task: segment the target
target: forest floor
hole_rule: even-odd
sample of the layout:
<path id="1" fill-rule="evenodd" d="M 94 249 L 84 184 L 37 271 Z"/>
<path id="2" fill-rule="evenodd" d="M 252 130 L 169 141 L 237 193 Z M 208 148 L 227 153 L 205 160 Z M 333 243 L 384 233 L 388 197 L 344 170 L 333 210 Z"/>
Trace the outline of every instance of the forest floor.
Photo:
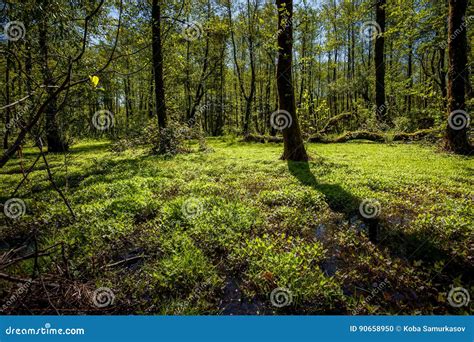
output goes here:
<path id="1" fill-rule="evenodd" d="M 145 147 L 112 153 L 108 141 L 82 141 L 73 146 L 69 155 L 48 155 L 55 180 L 69 200 L 77 218 L 73 220 L 64 202 L 48 181 L 46 169 L 40 162 L 15 196 L 25 202 L 27 212 L 17 220 L 7 219 L 1 212 L 0 251 L 4 252 L 22 244 L 27 246 L 15 254 L 26 259 L 0 270 L 18 278 L 29 278 L 36 268 L 42 276 L 2 309 L 9 313 L 268 314 L 367 314 L 472 313 L 472 306 L 454 307 L 446 300 L 451 287 L 462 287 L 474 294 L 473 249 L 474 213 L 473 202 L 473 159 L 438 152 L 435 147 L 412 144 L 377 144 L 362 142 L 339 144 L 308 144 L 308 150 L 313 159 L 308 163 L 291 163 L 279 160 L 282 144 L 244 143 L 230 139 L 209 139 L 209 151 L 199 152 L 197 143 L 189 146 L 195 151 L 169 158 L 150 155 Z M 5 203 L 23 177 L 17 157 L 0 170 L 0 202 Z M 366 221 L 360 214 L 360 204 L 369 199 L 379 202 L 378 218 Z M 90 300 L 95 289 L 110 288 L 114 301 L 107 306 L 95 305 Z M 0 280 L 0 302 L 18 292 L 18 283 Z M 23 165 L 26 170 L 37 158 L 37 151 L 27 148 L 23 153 Z M 378 231 L 377 242 L 368 239 L 368 225 L 374 223 Z M 41 252 L 37 258 L 28 258 L 37 243 Z M 45 250 L 58 243 L 65 247 Z"/>

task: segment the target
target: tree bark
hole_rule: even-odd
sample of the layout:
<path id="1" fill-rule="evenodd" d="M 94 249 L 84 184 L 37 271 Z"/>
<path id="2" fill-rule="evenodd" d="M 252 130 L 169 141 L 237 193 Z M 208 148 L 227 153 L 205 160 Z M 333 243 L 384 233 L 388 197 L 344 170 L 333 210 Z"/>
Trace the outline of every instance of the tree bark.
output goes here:
<path id="1" fill-rule="evenodd" d="M 10 43 L 8 40 L 7 45 L 6 61 L 5 78 L 5 93 L 6 105 L 10 104 L 10 74 L 11 62 L 10 64 L 11 59 L 10 52 Z M 9 146 L 9 136 L 11 125 L 10 121 L 11 117 L 10 112 L 10 108 L 8 107 L 5 112 L 5 133 L 3 143 L 3 147 L 6 151 Z"/>
<path id="2" fill-rule="evenodd" d="M 376 98 L 376 114 L 377 120 L 381 123 L 388 123 L 385 90 L 385 71 L 384 48 L 385 41 L 384 37 L 385 29 L 385 16 L 386 18 L 385 10 L 386 0 L 378 0 L 376 6 L 376 21 L 380 27 L 380 34 L 377 35 L 375 42 L 375 53 L 374 57 L 376 82 L 375 86 Z"/>
<path id="3" fill-rule="evenodd" d="M 61 133 L 57 118 L 58 109 L 57 104 L 57 99 L 53 97 L 56 86 L 52 72 L 48 64 L 49 62 L 49 53 L 47 35 L 48 31 L 47 18 L 42 18 L 39 28 L 39 50 L 41 58 L 41 69 L 43 78 L 43 82 L 46 87 L 46 91 L 49 97 L 53 98 L 48 104 L 45 111 L 46 125 L 45 129 L 48 152 L 65 152 L 69 149 Z"/>
<path id="4" fill-rule="evenodd" d="M 411 93 L 413 86 L 413 56 L 413 46 L 411 42 L 410 41 L 408 48 L 408 60 L 407 71 L 407 75 L 408 81 L 407 88 Z M 409 116 L 411 114 L 412 100 L 411 94 L 407 94 L 405 99 L 406 103 L 406 112 Z"/>
<path id="5" fill-rule="evenodd" d="M 161 9 L 160 0 L 152 0 L 152 44 L 153 62 L 155 86 L 156 113 L 158 121 L 159 128 L 165 128 L 167 124 L 167 120 L 165 96 L 163 73 L 163 56 L 162 51 L 161 28 Z"/>
<path id="6" fill-rule="evenodd" d="M 303 141 L 296 113 L 295 97 L 292 79 L 292 75 L 293 25 L 292 21 L 293 11 L 293 0 L 276 0 L 278 12 L 278 53 L 277 76 L 277 82 L 279 101 L 279 109 L 288 112 L 291 118 L 291 125 L 283 129 L 284 147 L 284 151 L 282 157 L 283 160 L 301 161 L 307 161 L 308 158 Z"/>
<path id="7" fill-rule="evenodd" d="M 448 51 L 449 64 L 448 81 L 448 122 L 446 133 L 446 140 L 445 146 L 447 150 L 460 154 L 464 154 L 468 155 L 474 153 L 474 148 L 470 143 L 468 137 L 468 125 L 469 117 L 466 111 L 465 97 L 467 86 L 464 76 L 467 65 L 467 39 L 465 18 L 468 0 L 449 0 Z"/>

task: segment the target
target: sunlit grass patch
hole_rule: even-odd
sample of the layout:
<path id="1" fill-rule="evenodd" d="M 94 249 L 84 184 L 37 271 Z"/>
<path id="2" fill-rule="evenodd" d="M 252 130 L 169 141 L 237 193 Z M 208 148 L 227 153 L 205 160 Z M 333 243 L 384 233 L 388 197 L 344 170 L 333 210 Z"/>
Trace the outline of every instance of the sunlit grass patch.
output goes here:
<path id="1" fill-rule="evenodd" d="M 73 219 L 62 199 L 49 182 L 45 168 L 39 163 L 15 196 L 24 201 L 26 209 L 19 221 L 6 220 L 2 211 L 1 247 L 6 250 L 24 242 L 37 232 L 39 247 L 44 248 L 59 243 L 63 244 L 70 277 L 80 283 L 108 284 L 117 291 L 117 301 L 138 313 L 198 314 L 221 312 L 229 281 L 239 287 L 243 301 L 255 302 L 261 312 L 318 313 L 346 312 L 375 313 L 446 313 L 454 310 L 446 304 L 446 292 L 451 284 L 468 287 L 472 270 L 472 236 L 474 224 L 471 177 L 474 163 L 470 158 L 441 154 L 428 146 L 355 143 L 343 144 L 307 145 L 312 160 L 308 163 L 290 163 L 280 160 L 282 146 L 278 144 L 254 144 L 208 139 L 213 152 L 199 152 L 195 142 L 188 145 L 192 152 L 167 158 L 151 155 L 147 148 L 127 149 L 113 153 L 108 142 L 85 141 L 73 146 L 70 155 L 48 154 L 54 178 L 68 200 L 77 218 Z M 23 177 L 18 159 L 12 159 L 0 174 L 1 201 L 5 203 Z M 379 233 L 378 241 L 369 241 L 367 224 L 360 216 L 360 203 L 367 199 L 377 201 L 380 208 L 377 218 Z M 291 291 L 293 303 L 283 308 L 275 307 L 269 298 L 276 287 Z M 39 259 L 42 272 L 65 268 L 63 255 L 55 251 L 51 257 Z M 33 264 L 27 260 L 11 271 L 20 276 L 29 276 Z M 37 155 L 35 149 L 29 148 L 24 152 L 23 165 L 31 165 Z M 386 278 L 387 286 L 369 302 L 364 301 Z"/>

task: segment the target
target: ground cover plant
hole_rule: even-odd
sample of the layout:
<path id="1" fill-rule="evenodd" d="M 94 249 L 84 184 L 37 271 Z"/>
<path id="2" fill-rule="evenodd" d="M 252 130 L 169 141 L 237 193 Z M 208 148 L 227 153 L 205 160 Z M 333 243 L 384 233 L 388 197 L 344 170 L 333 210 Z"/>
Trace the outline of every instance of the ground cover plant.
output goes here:
<path id="1" fill-rule="evenodd" d="M 0 157 L 0 314 L 276 315 L 471 314 L 474 272 L 473 135 L 471 115 L 473 107 L 473 6 L 470 0 L 297 0 L 6 0 L 0 1 L 0 123 L 2 150 Z"/>
<path id="2" fill-rule="evenodd" d="M 9 220 L 9 229 L 2 230 L 3 249 L 14 248 L 17 241 L 28 241 L 27 248 L 16 252 L 19 257 L 55 245 L 45 257 L 25 259 L 9 269 L 12 276 L 26 279 L 38 267 L 42 282 L 61 285 L 50 288 L 36 282 L 28 286 L 29 295 L 21 297 L 10 310 L 27 313 L 42 313 L 66 310 L 108 313 L 214 314 L 300 313 L 419 314 L 467 313 L 468 307 L 452 308 L 446 298 L 452 286 L 472 289 L 472 237 L 473 231 L 472 180 L 473 160 L 465 157 L 439 153 L 431 146 L 358 142 L 345 144 L 307 144 L 312 159 L 308 164 L 278 160 L 281 144 L 255 144 L 214 138 L 208 143 L 212 151 L 199 152 L 198 142 L 187 144 L 190 152 L 173 158 L 151 155 L 147 146 L 114 153 L 109 141 L 83 141 L 70 148 L 66 170 L 62 154 L 50 157 L 50 165 L 57 184 L 63 188 L 76 216 L 73 221 L 64 202 L 51 185 L 44 168 L 33 171 L 17 195 L 27 206 L 21 220 Z M 368 226 L 358 207 L 368 199 L 377 211 L 378 238 L 374 243 L 369 240 Z M 1 172 L 2 193 L 9 192 L 24 176 L 16 159 Z M 114 301 L 104 308 L 97 308 L 91 300 L 95 290 L 109 288 Z M 23 164 L 30 165 L 36 157 L 35 149 L 24 149 Z M 8 283 L 1 287 L 5 298 L 18 285 Z M 271 296 L 275 288 L 282 293 Z"/>

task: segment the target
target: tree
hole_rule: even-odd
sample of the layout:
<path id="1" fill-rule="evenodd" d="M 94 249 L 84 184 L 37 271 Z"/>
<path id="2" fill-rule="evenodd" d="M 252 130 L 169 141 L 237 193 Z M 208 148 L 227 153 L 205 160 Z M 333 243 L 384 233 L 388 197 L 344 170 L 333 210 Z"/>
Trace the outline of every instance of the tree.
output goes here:
<path id="1" fill-rule="evenodd" d="M 239 86 L 241 94 L 245 100 L 245 113 L 243 127 L 243 135 L 248 136 L 250 132 L 251 111 L 256 90 L 256 74 L 255 59 L 254 32 L 256 13 L 258 9 L 258 1 L 256 1 L 253 10 L 250 5 L 250 1 L 247 0 L 247 11 L 248 21 L 247 26 L 246 39 L 248 42 L 249 60 L 250 74 L 250 83 L 249 85 L 250 89 L 248 95 L 244 85 L 244 78 L 242 68 L 239 64 L 237 53 L 238 53 L 237 49 L 232 16 L 232 6 L 230 0 L 227 3 L 227 12 L 228 16 L 232 47 L 233 47 L 233 57 Z"/>
<path id="2" fill-rule="evenodd" d="M 164 89 L 163 68 L 163 60 L 161 34 L 161 6 L 159 0 L 152 0 L 152 43 L 153 63 L 155 86 L 156 112 L 158 120 L 158 124 L 160 128 L 165 128 L 167 124 L 166 106 Z"/>
<path id="3" fill-rule="evenodd" d="M 10 71 L 11 67 L 10 46 L 10 42 L 7 42 L 6 60 L 5 77 L 5 99 L 7 104 L 11 103 L 10 102 Z M 3 147 L 5 150 L 8 149 L 9 145 L 8 138 L 9 140 L 10 122 L 10 108 L 8 107 L 5 111 L 5 133 L 3 143 Z"/>
<path id="4" fill-rule="evenodd" d="M 50 53 L 48 37 L 51 27 L 49 26 L 47 12 L 52 8 L 51 3 L 47 1 L 43 1 L 42 4 L 41 19 L 39 25 L 39 50 L 41 62 L 41 70 L 46 91 L 49 97 L 53 97 L 54 92 L 57 87 L 50 65 Z M 58 108 L 57 99 L 55 96 L 47 106 L 45 113 L 46 122 L 45 127 L 47 147 L 49 152 L 65 152 L 68 150 L 68 146 L 59 126 L 58 119 Z"/>
<path id="5" fill-rule="evenodd" d="M 288 125 L 283 129 L 284 149 L 282 160 L 301 161 L 307 161 L 308 158 L 303 141 L 296 113 L 295 95 L 292 80 L 293 36 L 293 25 L 292 21 L 293 11 L 293 0 L 277 0 L 276 3 L 278 11 L 278 52 L 277 75 L 277 84 L 279 100 L 279 108 L 284 114 L 289 116 L 286 118 Z"/>
<path id="6" fill-rule="evenodd" d="M 385 39 L 384 35 L 385 31 L 386 17 L 385 8 L 386 4 L 386 0 L 377 0 L 376 7 L 376 21 L 380 29 L 380 32 L 377 36 L 375 42 L 375 53 L 374 57 L 375 67 L 375 82 L 376 112 L 377 118 L 380 123 L 387 123 L 388 120 L 387 115 L 387 110 L 385 92 L 385 70 L 384 49 Z"/>
<path id="7" fill-rule="evenodd" d="M 448 58 L 449 62 L 448 83 L 448 123 L 446 131 L 446 141 L 445 145 L 447 149 L 456 153 L 469 155 L 474 152 L 474 148 L 470 143 L 467 135 L 469 118 L 466 112 L 466 107 L 465 98 L 467 86 L 466 81 L 467 59 L 467 39 L 465 18 L 468 0 L 449 0 L 448 35 Z"/>

